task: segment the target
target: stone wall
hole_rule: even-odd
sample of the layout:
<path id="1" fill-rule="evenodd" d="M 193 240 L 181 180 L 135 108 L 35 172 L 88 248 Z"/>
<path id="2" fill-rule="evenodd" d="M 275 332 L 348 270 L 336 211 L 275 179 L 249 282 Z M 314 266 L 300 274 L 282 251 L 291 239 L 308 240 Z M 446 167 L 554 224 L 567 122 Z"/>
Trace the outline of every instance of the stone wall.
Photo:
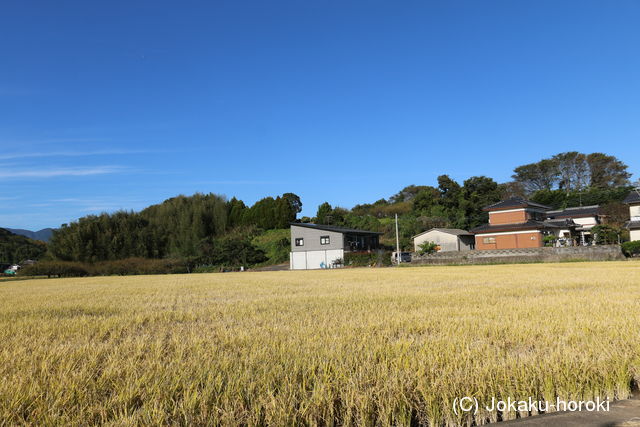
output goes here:
<path id="1" fill-rule="evenodd" d="M 416 254 L 412 255 L 412 264 L 480 264 L 513 263 L 548 262 L 577 261 L 591 261 L 624 260 L 624 256 L 619 245 L 602 245 L 600 246 L 572 247 L 563 247 L 559 248 L 551 247 L 495 250 L 479 250 L 455 252 L 444 252 L 420 256 Z"/>

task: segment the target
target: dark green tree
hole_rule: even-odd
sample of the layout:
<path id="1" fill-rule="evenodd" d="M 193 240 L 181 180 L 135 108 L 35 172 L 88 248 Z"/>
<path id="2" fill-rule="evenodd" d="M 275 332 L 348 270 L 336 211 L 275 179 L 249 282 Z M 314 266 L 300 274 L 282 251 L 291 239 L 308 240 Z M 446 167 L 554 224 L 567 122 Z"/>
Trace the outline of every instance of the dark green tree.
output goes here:
<path id="1" fill-rule="evenodd" d="M 331 205 L 327 202 L 323 202 L 318 208 L 316 215 L 316 223 L 324 225 L 330 225 L 333 219 L 332 217 L 333 209 Z"/>
<path id="2" fill-rule="evenodd" d="M 585 158 L 589 168 L 590 178 L 589 186 L 599 188 L 609 188 L 625 186 L 629 185 L 629 180 L 632 176 L 627 170 L 628 166 L 615 157 L 601 153 L 591 153 Z"/>

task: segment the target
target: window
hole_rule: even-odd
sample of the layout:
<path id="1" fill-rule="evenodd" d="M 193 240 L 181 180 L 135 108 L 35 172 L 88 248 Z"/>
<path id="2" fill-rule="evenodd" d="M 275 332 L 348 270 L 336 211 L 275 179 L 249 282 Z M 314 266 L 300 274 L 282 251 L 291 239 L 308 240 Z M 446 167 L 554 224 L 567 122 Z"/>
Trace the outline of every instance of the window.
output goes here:
<path id="1" fill-rule="evenodd" d="M 295 246 L 304 246 L 304 239 L 302 238 L 296 238 L 295 241 Z"/>
<path id="2" fill-rule="evenodd" d="M 483 243 L 486 244 L 495 244 L 496 242 L 496 241 L 495 237 L 487 237 L 483 238 Z"/>
<path id="3" fill-rule="evenodd" d="M 330 243 L 330 236 L 321 236 L 320 239 L 320 244 L 323 245 L 329 245 Z"/>

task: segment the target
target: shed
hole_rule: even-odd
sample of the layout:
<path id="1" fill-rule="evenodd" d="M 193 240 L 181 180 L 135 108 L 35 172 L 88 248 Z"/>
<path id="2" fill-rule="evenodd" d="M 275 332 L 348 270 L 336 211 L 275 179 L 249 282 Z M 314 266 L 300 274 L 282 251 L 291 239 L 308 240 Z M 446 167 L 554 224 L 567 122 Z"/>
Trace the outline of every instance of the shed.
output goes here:
<path id="1" fill-rule="evenodd" d="M 414 249 L 417 253 L 420 249 L 420 245 L 425 242 L 433 242 L 439 245 L 441 252 L 473 250 L 475 245 L 475 238 L 473 234 L 467 231 L 460 229 L 438 228 L 433 228 L 413 237 L 414 243 Z"/>

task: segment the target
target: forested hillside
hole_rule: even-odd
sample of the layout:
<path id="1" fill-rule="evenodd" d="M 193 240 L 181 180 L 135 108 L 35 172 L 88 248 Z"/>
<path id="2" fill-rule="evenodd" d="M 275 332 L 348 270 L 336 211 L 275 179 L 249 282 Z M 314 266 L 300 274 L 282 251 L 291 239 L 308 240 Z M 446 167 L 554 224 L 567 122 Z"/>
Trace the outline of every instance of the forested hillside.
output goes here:
<path id="1" fill-rule="evenodd" d="M 12 264 L 21 262 L 25 260 L 32 259 L 37 260 L 46 252 L 47 248 L 45 243 L 38 241 L 32 240 L 26 237 L 14 234 L 5 229 L 0 228 L 0 264 Z"/>
<path id="2" fill-rule="evenodd" d="M 119 212 L 84 217 L 55 231 L 49 245 L 51 255 L 57 259 L 68 261 L 92 262 L 136 257 L 147 258 L 193 258 L 195 263 L 210 264 L 229 264 L 244 259 L 252 264 L 266 260 L 265 255 L 250 242 L 252 238 L 263 231 L 287 227 L 290 222 L 294 221 L 302 206 L 299 197 L 290 192 L 281 196 L 264 198 L 248 208 L 243 202 L 233 198 L 229 200 L 214 194 L 196 194 L 190 197 L 180 196 L 169 199 L 160 204 L 151 206 L 139 212 Z"/>
<path id="3" fill-rule="evenodd" d="M 229 200 L 216 194 L 199 194 L 175 197 L 137 212 L 120 212 L 84 217 L 55 231 L 49 245 L 49 252 L 53 258 L 66 261 L 97 262 L 135 257 L 184 259 L 196 265 L 251 265 L 286 261 L 289 245 L 287 228 L 290 222 L 298 221 L 350 227 L 383 232 L 382 243 L 394 245 L 394 215 L 399 214 L 401 246 L 411 248 L 411 236 L 434 227 L 451 227 L 469 229 L 486 222 L 488 218 L 482 208 L 504 198 L 516 195 L 526 197 L 554 208 L 596 204 L 602 205 L 614 226 L 621 226 L 625 216 L 624 207 L 620 202 L 631 189 L 626 165 L 614 157 L 599 153 L 585 154 L 571 152 L 562 153 L 536 163 L 520 166 L 514 170 L 513 181 L 500 184 L 490 177 L 474 176 L 459 183 L 447 175 L 438 176 L 437 186 L 410 185 L 390 197 L 371 203 L 359 204 L 350 209 L 332 206 L 327 202 L 319 205 L 315 217 L 296 218 L 302 207 L 301 198 L 290 192 L 277 197 L 267 197 L 250 206 L 235 198 Z"/>

